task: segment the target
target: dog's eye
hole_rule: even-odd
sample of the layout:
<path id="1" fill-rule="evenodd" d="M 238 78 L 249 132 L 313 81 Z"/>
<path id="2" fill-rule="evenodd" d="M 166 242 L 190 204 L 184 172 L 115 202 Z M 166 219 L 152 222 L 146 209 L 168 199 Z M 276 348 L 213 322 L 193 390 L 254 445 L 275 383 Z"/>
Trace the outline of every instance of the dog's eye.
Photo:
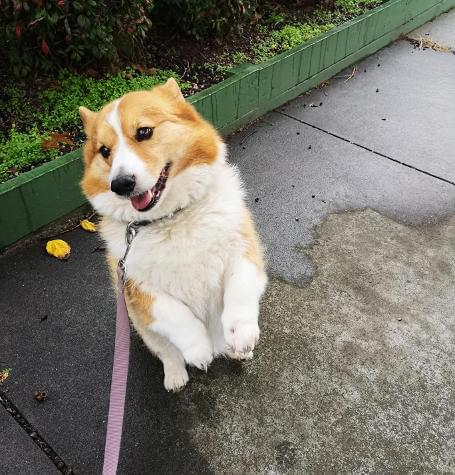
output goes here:
<path id="1" fill-rule="evenodd" d="M 153 129 L 149 127 L 140 127 L 142 128 L 138 128 L 136 132 L 136 139 L 137 141 L 141 141 L 146 140 L 151 138 L 153 134 Z"/>
<path id="2" fill-rule="evenodd" d="M 108 158 L 110 154 L 110 149 L 103 145 L 103 146 L 100 147 L 99 152 L 104 158 Z"/>

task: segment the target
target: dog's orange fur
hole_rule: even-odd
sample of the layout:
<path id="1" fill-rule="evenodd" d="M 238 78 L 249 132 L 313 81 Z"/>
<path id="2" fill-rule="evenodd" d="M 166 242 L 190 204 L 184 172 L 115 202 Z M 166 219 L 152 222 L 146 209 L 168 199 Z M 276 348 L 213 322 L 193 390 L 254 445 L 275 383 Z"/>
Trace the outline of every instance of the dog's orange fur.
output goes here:
<path id="1" fill-rule="evenodd" d="M 263 250 L 261 245 L 259 239 L 250 211 L 245 207 L 241 231 L 241 236 L 244 241 L 246 245 L 245 252 L 245 257 L 253 263 L 261 272 L 264 271 L 265 267 L 263 256 Z"/>
<path id="2" fill-rule="evenodd" d="M 126 280 L 125 287 L 125 298 L 127 306 L 130 311 L 130 318 L 136 320 L 136 322 L 145 327 L 149 325 L 153 320 L 152 315 L 153 297 L 151 294 L 141 291 L 138 285 L 133 279 L 130 278 Z M 117 272 L 118 260 L 110 254 L 107 254 L 106 258 L 110 272 L 112 283 L 115 289 L 117 289 Z"/>
<path id="3" fill-rule="evenodd" d="M 151 324 L 153 320 L 152 316 L 153 296 L 140 290 L 138 285 L 131 279 L 127 279 L 125 286 L 125 297 L 128 308 L 133 310 L 133 315 L 138 319 L 142 325 L 146 327 Z"/>
<path id="4" fill-rule="evenodd" d="M 170 172 L 171 177 L 191 166 L 209 164 L 216 160 L 218 152 L 217 140 L 218 136 L 213 127 L 198 115 L 191 104 L 186 102 L 175 80 L 170 78 L 166 84 L 156 87 L 150 91 L 134 92 L 124 95 L 117 107 L 123 135 L 127 143 L 137 156 L 144 161 L 151 174 L 157 177 L 167 161 L 172 161 Z M 81 185 L 85 195 L 94 196 L 109 189 L 108 176 L 117 141 L 116 134 L 106 119 L 115 106 L 111 102 L 99 112 L 95 113 L 83 107 L 79 108 L 87 137 L 84 152 L 85 171 Z M 138 143 L 135 139 L 136 130 L 141 127 L 150 127 L 154 129 L 153 138 Z M 99 150 L 102 144 L 112 150 L 110 158 L 106 159 L 100 155 Z"/>

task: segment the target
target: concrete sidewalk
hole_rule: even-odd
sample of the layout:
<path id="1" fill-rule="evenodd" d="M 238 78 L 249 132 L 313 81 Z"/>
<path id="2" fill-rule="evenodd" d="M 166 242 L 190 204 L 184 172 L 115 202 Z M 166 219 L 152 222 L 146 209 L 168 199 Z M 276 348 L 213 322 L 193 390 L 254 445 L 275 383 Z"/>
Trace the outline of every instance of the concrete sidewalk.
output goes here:
<path id="1" fill-rule="evenodd" d="M 275 111 L 229 140 L 231 160 L 239 165 L 249 191 L 249 201 L 267 249 L 271 281 L 261 312 L 262 338 L 252 361 L 244 363 L 217 360 L 206 374 L 193 370 L 189 386 L 179 395 L 165 393 L 161 364 L 150 355 L 137 336 L 133 337 L 125 426 L 119 474 L 194 474 L 319 473 L 446 473 L 455 471 L 455 132 L 455 55 L 416 48 L 405 40 L 396 42 L 358 65 L 351 79 L 351 68 L 321 87 Z M 77 230 L 64 235 L 74 251 L 67 263 L 45 257 L 42 241 L 6 254 L 0 260 L 0 368 L 11 367 L 10 377 L 0 387 L 61 459 L 79 474 L 100 473 L 106 425 L 114 335 L 114 302 L 97 236 Z M 45 454 L 0 405 L 0 474 L 54 473 L 58 471 Z M 443 45 L 454 46 L 455 9 L 414 33 L 431 37 Z M 40 403 L 32 398 L 36 390 L 47 390 L 48 399 Z"/>

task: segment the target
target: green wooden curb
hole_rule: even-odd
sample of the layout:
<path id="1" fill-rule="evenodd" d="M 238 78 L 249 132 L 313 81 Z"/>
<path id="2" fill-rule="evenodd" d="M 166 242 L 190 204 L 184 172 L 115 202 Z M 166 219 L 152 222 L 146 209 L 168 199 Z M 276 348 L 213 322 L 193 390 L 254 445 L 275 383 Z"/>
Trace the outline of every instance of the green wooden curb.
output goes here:
<path id="1" fill-rule="evenodd" d="M 258 117 L 292 99 L 333 76 L 346 67 L 373 53 L 399 37 L 455 6 L 455 0 L 391 0 L 385 4 L 358 17 L 304 44 L 287 51 L 260 65 L 245 65 L 234 70 L 231 77 L 187 99 L 210 121 L 224 134 L 230 133 Z M 81 151 L 77 150 L 0 185 L 0 250 L 54 220 L 61 217 L 85 203 L 79 187 L 82 170 Z"/>

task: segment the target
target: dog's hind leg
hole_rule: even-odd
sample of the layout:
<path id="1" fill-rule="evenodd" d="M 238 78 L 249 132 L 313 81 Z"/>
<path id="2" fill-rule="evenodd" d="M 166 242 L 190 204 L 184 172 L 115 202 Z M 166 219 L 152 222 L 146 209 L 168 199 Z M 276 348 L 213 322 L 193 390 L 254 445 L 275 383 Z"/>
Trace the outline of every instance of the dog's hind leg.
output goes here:
<path id="1" fill-rule="evenodd" d="M 162 361 L 164 369 L 164 385 L 166 390 L 171 391 L 177 391 L 184 387 L 189 379 L 184 359 L 182 353 L 166 338 L 148 329 L 142 328 L 137 328 L 138 332 L 148 349 L 158 357 Z"/>
<path id="2" fill-rule="evenodd" d="M 159 293 L 154 295 L 153 308 L 153 321 L 146 327 L 166 338 L 178 348 L 187 364 L 194 366 L 205 371 L 213 359 L 213 346 L 207 331 L 206 327 L 192 312 L 189 307 L 179 300 L 165 293 Z"/>

